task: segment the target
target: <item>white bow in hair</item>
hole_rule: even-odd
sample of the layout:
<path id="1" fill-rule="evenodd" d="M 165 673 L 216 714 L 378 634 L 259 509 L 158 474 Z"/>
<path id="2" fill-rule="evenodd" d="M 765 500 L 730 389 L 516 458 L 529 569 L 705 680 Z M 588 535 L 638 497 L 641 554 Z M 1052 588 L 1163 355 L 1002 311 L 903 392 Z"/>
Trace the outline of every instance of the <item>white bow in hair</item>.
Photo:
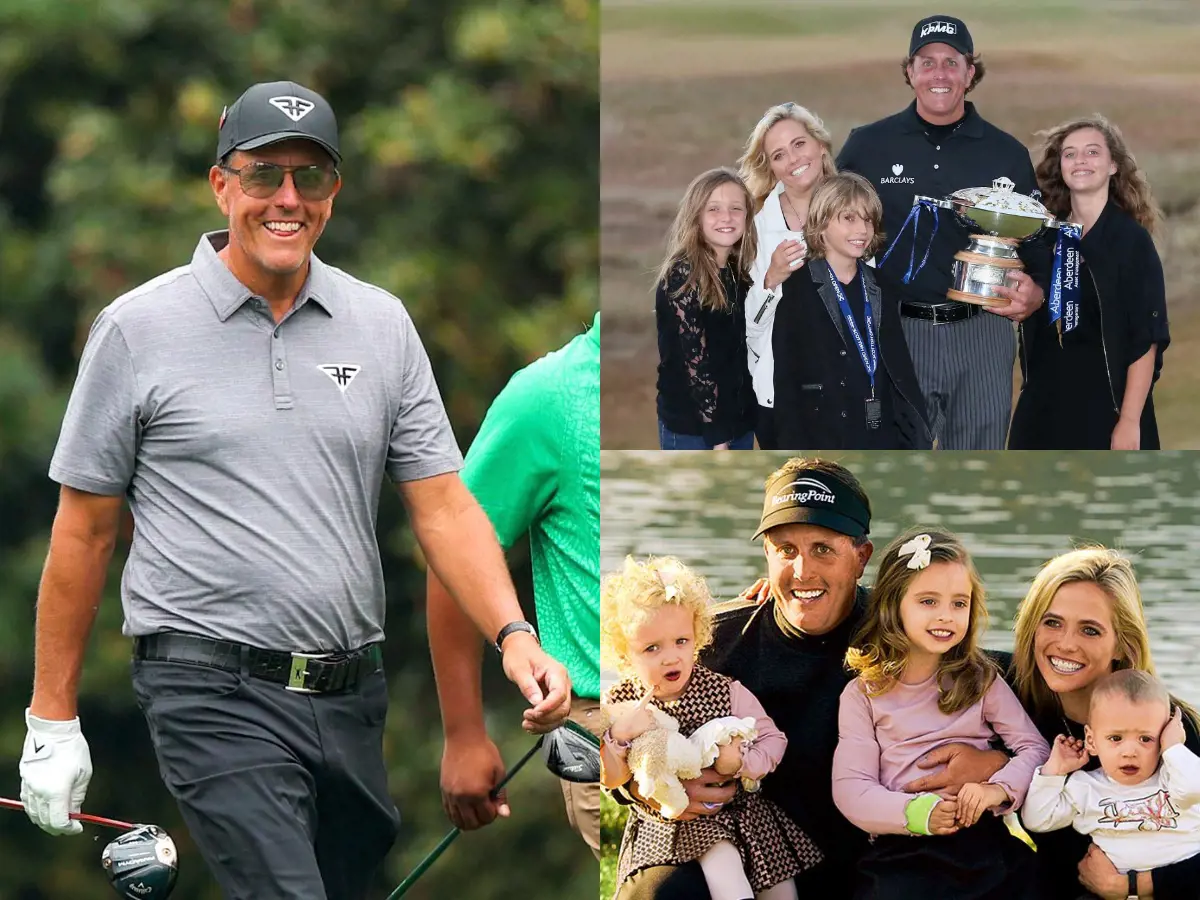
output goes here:
<path id="1" fill-rule="evenodd" d="M 930 547 L 932 540 L 929 534 L 921 533 L 900 547 L 898 551 L 898 558 L 911 554 L 911 558 L 907 564 L 907 568 L 914 570 L 922 569 L 929 565 L 931 561 Z"/>
<path id="2" fill-rule="evenodd" d="M 673 567 L 666 570 L 658 569 L 657 572 L 658 577 L 664 588 L 665 597 L 668 602 L 673 602 L 678 595 L 679 590 L 675 582 L 677 573 Z"/>

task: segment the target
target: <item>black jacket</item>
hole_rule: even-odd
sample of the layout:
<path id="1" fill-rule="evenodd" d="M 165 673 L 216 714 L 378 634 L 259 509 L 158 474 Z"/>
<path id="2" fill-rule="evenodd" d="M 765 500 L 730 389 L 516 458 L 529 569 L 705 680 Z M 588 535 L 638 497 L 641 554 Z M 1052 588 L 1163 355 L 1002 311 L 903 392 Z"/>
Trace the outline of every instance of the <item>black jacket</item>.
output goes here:
<path id="1" fill-rule="evenodd" d="M 691 271 L 690 263 L 679 261 L 670 272 L 666 284 L 659 283 L 656 293 L 656 316 L 659 352 L 657 413 L 667 428 L 678 434 L 701 436 L 712 445 L 735 439 L 753 430 L 756 405 L 747 360 L 745 305 L 748 282 L 737 283 L 728 268 L 720 271 L 729 307 L 723 311 L 703 309 L 696 288 L 676 295 Z"/>
<path id="2" fill-rule="evenodd" d="M 1110 198 L 1099 218 L 1081 241 L 1080 252 L 1085 264 L 1083 278 L 1091 278 L 1099 302 L 1101 333 L 1108 383 L 1102 389 L 1108 391 L 1114 413 L 1119 413 L 1124 396 L 1129 366 L 1147 353 L 1152 344 L 1156 345 L 1154 382 L 1161 373 L 1164 352 L 1170 341 L 1162 265 L 1150 234 Z M 1058 332 L 1049 325 L 1049 310 L 1046 304 L 1019 326 L 1019 334 L 1022 392 L 1047 386 L 1031 383 L 1031 376 L 1039 367 L 1031 363 L 1041 354 L 1053 352 Z M 1151 449 L 1160 445 L 1151 396 L 1147 397 L 1141 421 L 1143 448 Z M 1037 245 L 1047 271 L 1052 265 L 1053 243 L 1042 242 Z M 1072 392 L 1086 387 L 1066 384 L 1061 386 L 1063 405 L 1072 403 Z"/>
<path id="3" fill-rule="evenodd" d="M 851 420 L 857 425 L 865 416 L 865 396 L 859 396 L 845 387 L 863 370 L 858 351 L 847 330 L 831 283 L 829 269 L 823 260 L 812 260 L 784 282 L 773 328 L 772 342 L 775 364 L 775 419 L 780 449 L 865 449 L 849 446 Z M 900 322 L 897 292 L 889 279 L 877 279 L 874 269 L 863 265 L 864 283 L 874 314 L 879 363 L 875 378 L 877 394 L 889 392 L 883 409 L 890 409 L 900 448 L 929 449 L 933 443 L 926 417 L 924 402 Z"/>
<path id="4" fill-rule="evenodd" d="M 925 137 L 926 126 L 917 115 L 915 99 L 904 111 L 851 131 L 836 160 L 837 169 L 862 174 L 878 192 L 883 206 L 883 230 L 888 239 L 884 249 L 876 257 L 879 261 L 898 234 L 913 207 L 915 194 L 942 199 L 960 189 L 989 186 L 1002 175 L 1015 183 L 1015 192 L 1031 195 L 1038 186 L 1028 150 L 1014 137 L 987 122 L 976 111 L 973 103 L 966 102 L 966 116 L 957 129 L 938 144 Z M 953 256 L 968 245 L 968 232 L 959 226 L 949 211 L 938 210 L 938 230 L 925 265 L 908 286 L 901 283 L 909 267 L 914 247 L 911 223 L 881 269 L 899 283 L 906 299 L 924 303 L 943 303 L 952 281 Z M 923 210 L 915 246 L 916 256 L 913 268 L 922 261 L 933 227 L 933 218 Z M 1029 265 L 1028 273 L 1045 288 L 1044 273 Z"/>

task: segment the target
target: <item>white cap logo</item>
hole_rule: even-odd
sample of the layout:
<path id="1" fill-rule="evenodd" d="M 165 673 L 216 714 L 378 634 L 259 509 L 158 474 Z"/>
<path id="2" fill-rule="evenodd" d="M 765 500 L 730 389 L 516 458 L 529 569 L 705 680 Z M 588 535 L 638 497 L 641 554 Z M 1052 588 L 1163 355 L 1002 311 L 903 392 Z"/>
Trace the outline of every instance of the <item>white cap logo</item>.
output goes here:
<path id="1" fill-rule="evenodd" d="M 314 108 L 315 104 L 308 100 L 293 96 L 272 97 L 268 102 L 294 122 L 298 122 Z"/>
<path id="2" fill-rule="evenodd" d="M 936 21 L 927 24 L 923 27 L 920 33 L 921 39 L 932 33 L 942 33 L 951 35 L 956 34 L 957 29 L 954 23 L 940 21 Z"/>

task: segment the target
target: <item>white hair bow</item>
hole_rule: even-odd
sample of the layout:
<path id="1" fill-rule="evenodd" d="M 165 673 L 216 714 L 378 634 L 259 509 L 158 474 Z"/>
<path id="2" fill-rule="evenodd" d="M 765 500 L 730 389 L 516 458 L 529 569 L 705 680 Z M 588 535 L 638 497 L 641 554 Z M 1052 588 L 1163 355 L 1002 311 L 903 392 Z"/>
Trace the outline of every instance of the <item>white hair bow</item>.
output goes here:
<path id="1" fill-rule="evenodd" d="M 655 570 L 658 577 L 664 588 L 665 597 L 668 602 L 673 602 L 678 595 L 679 590 L 675 582 L 677 574 L 674 566 L 665 570 L 661 569 Z"/>
<path id="2" fill-rule="evenodd" d="M 898 558 L 912 554 L 907 564 L 907 568 L 914 570 L 921 570 L 931 563 L 931 554 L 929 549 L 932 540 L 929 534 L 921 533 L 900 547 L 898 551 Z"/>

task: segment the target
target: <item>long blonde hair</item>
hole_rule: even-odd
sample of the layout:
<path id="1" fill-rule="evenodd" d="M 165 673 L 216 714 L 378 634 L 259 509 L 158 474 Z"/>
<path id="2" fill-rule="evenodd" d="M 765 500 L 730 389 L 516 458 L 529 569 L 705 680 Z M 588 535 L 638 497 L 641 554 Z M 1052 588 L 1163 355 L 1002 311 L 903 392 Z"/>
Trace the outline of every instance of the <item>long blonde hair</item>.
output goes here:
<path id="1" fill-rule="evenodd" d="M 968 552 L 957 538 L 945 532 L 927 529 L 911 529 L 891 542 L 884 552 L 875 582 L 871 589 L 867 614 L 846 655 L 846 665 L 857 673 L 868 696 L 878 696 L 892 689 L 903 674 L 911 645 L 901 620 L 901 603 L 911 583 L 922 571 L 908 568 L 910 556 L 899 556 L 900 547 L 922 534 L 930 536 L 930 564 L 941 562 L 959 563 L 966 568 L 971 588 L 968 629 L 963 639 L 939 658 L 936 679 L 939 689 L 938 709 L 947 715 L 963 709 L 982 699 L 999 670 L 979 647 L 979 638 L 987 623 L 984 586 Z"/>
<path id="2" fill-rule="evenodd" d="M 1013 660 L 1015 692 L 1028 712 L 1035 717 L 1062 714 L 1061 700 L 1046 684 L 1037 667 L 1035 645 L 1036 632 L 1059 589 L 1069 583 L 1085 582 L 1097 585 L 1111 600 L 1113 626 L 1116 638 L 1116 655 L 1112 670 L 1135 669 L 1155 675 L 1141 595 L 1131 562 L 1117 551 L 1098 545 L 1089 545 L 1061 554 L 1048 561 L 1035 578 L 1017 612 L 1014 626 L 1015 640 Z M 1172 697 L 1172 701 L 1184 709 L 1194 724 L 1199 720 L 1193 706 Z"/>
<path id="3" fill-rule="evenodd" d="M 1063 178 L 1061 168 L 1062 145 L 1069 135 L 1084 128 L 1094 128 L 1102 134 L 1117 170 L 1110 178 L 1109 195 L 1122 210 L 1153 234 L 1162 221 L 1162 211 L 1154 199 L 1148 182 L 1128 148 L 1120 130 L 1104 116 L 1097 113 L 1090 116 L 1076 118 L 1036 133 L 1044 142 L 1042 157 L 1035 170 L 1044 205 L 1059 219 L 1068 219 L 1071 209 L 1070 191 Z"/>
<path id="4" fill-rule="evenodd" d="M 753 208 L 756 213 L 779 181 L 772 172 L 765 150 L 765 137 L 773 126 L 785 119 L 791 119 L 800 125 L 815 140 L 823 146 L 825 152 L 822 157 L 822 177 L 826 178 L 836 174 L 831 135 L 820 118 L 804 107 L 789 101 L 769 108 L 754 127 L 748 138 L 742 156 L 738 159 L 739 171 L 753 199 Z"/>
<path id="5" fill-rule="evenodd" d="M 736 283 L 749 283 L 751 266 L 757 254 L 757 238 L 752 219 L 750 195 L 738 174 L 726 166 L 704 172 L 693 180 L 685 193 L 668 236 L 666 254 L 657 276 L 656 284 L 668 290 L 675 270 L 687 276 L 671 297 L 693 290 L 697 290 L 702 307 L 709 310 L 726 311 L 730 306 L 713 250 L 704 239 L 701 220 L 704 208 L 713 191 L 725 184 L 734 184 L 742 191 L 746 207 L 746 220 L 744 232 L 740 240 L 730 251 L 727 263 Z"/>

